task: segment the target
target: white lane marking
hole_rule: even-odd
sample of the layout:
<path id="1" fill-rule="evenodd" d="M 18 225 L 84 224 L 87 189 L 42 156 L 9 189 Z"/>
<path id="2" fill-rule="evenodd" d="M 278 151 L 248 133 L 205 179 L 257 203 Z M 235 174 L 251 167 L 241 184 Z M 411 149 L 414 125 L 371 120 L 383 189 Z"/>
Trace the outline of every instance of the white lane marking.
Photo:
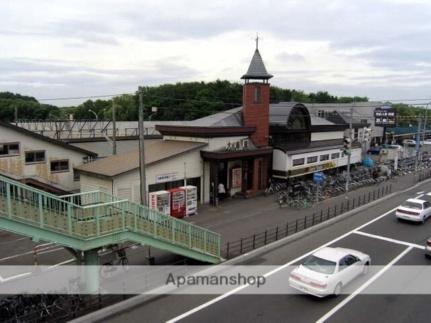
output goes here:
<path id="1" fill-rule="evenodd" d="M 31 272 L 25 272 L 27 273 L 23 273 L 16 275 L 5 278 L 2 278 L 1 282 L 6 282 L 14 279 L 23 277 L 28 276 L 32 275 L 31 274 Z"/>
<path id="2" fill-rule="evenodd" d="M 28 240 L 30 238 L 26 237 L 21 237 L 23 238 L 13 239 L 15 240 L 4 241 L 0 242 L 1 245 L 5 244 L 12 243 L 24 240 Z"/>
<path id="3" fill-rule="evenodd" d="M 29 276 L 33 273 L 29 272 L 25 272 L 27 273 L 22 273 L 17 275 L 6 277 L 8 278 L 2 278 L 4 277 L 0 276 L 0 283 L 6 282 L 14 279 L 22 277 Z M 72 258 L 54 265 L 48 267 L 48 269 L 50 269 L 63 265 L 70 263 L 76 260 L 75 258 Z"/>
<path id="4" fill-rule="evenodd" d="M 426 193 L 423 191 L 415 193 L 418 195 Z"/>
<path id="5" fill-rule="evenodd" d="M 360 231 L 354 231 L 353 234 L 356 234 L 368 237 L 385 241 L 393 243 L 408 246 L 412 246 L 410 247 L 421 249 L 425 249 L 425 247 L 421 245 L 416 244 L 405 241 L 394 239 L 383 236 L 376 235 Z"/>
<path id="6" fill-rule="evenodd" d="M 365 289 L 386 272 L 386 271 L 403 257 L 410 251 L 415 247 L 409 246 L 400 254 L 389 263 L 372 277 L 357 289 L 351 294 L 339 303 L 332 309 L 319 319 L 315 323 L 323 323 L 333 315 L 357 295 Z"/>
<path id="7" fill-rule="evenodd" d="M 22 256 L 31 255 L 33 254 L 33 251 L 29 251 L 27 252 L 6 257 L 0 259 L 0 262 L 6 261 L 12 259 L 17 258 Z M 64 248 L 59 248 L 51 249 L 47 248 L 40 251 L 38 251 L 37 254 L 39 255 L 47 253 L 56 252 L 62 250 L 64 250 Z"/>
<path id="8" fill-rule="evenodd" d="M 34 247 L 38 248 L 39 247 L 52 245 L 55 243 L 52 242 L 48 242 L 50 243 L 38 244 Z"/>
<path id="9" fill-rule="evenodd" d="M 60 266 L 73 262 L 77 259 L 73 258 L 70 258 L 70 259 L 64 261 L 48 267 L 48 269 L 50 269 Z"/>
<path id="10" fill-rule="evenodd" d="M 366 226 L 377 221 L 385 216 L 392 213 L 396 208 L 393 208 L 385 213 L 370 221 L 353 229 L 350 231 L 328 242 L 305 254 L 285 264 L 280 266 L 273 270 L 265 274 L 264 277 L 266 278 L 284 269 L 294 263 L 312 254 L 318 250 L 334 243 L 350 235 L 354 232 L 361 229 Z M 165 322 L 168 323 L 173 323 L 185 318 L 207 307 L 212 305 L 237 292 L 250 286 L 246 284 L 234 289 L 207 302 L 196 307 L 186 312 Z"/>

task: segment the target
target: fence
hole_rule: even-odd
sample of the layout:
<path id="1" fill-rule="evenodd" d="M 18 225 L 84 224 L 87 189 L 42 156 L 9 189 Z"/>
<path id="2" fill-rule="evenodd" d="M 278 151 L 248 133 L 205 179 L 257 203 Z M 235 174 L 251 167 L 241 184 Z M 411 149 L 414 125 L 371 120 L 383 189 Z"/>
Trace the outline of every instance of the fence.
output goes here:
<path id="1" fill-rule="evenodd" d="M 431 177 L 431 169 L 427 169 L 422 171 L 418 174 L 418 182 L 424 181 L 425 180 Z"/>
<path id="2" fill-rule="evenodd" d="M 284 225 L 278 225 L 272 228 L 235 241 L 228 241 L 223 252 L 223 256 L 227 259 L 233 258 L 276 241 L 280 239 L 304 230 L 313 226 L 319 224 L 346 212 L 358 207 L 376 200 L 392 192 L 392 184 L 387 184 L 373 190 L 373 191 L 366 192 L 353 198 L 323 209 L 298 219 L 286 222 Z M 427 178 L 431 176 L 431 171 L 430 171 Z"/>

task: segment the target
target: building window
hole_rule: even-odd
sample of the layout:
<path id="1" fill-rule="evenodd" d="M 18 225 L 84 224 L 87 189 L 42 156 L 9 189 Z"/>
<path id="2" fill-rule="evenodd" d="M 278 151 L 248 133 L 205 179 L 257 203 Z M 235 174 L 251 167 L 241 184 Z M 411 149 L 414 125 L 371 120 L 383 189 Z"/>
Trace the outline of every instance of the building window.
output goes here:
<path id="1" fill-rule="evenodd" d="M 325 161 L 329 160 L 329 154 L 324 154 L 326 155 L 321 155 L 320 157 L 320 161 Z"/>
<path id="2" fill-rule="evenodd" d="M 45 151 L 27 151 L 29 152 L 25 152 L 25 162 L 26 164 L 39 163 L 44 163 L 45 161 Z"/>
<path id="3" fill-rule="evenodd" d="M 260 86 L 256 85 L 258 86 L 255 86 L 254 91 L 254 103 L 261 103 L 261 90 Z"/>
<path id="4" fill-rule="evenodd" d="M 305 158 L 301 158 L 297 159 L 293 159 L 292 164 L 292 166 L 296 166 L 303 165 L 305 162 Z"/>
<path id="5" fill-rule="evenodd" d="M 76 181 L 80 181 L 80 175 L 79 171 L 78 171 L 74 169 L 73 172 L 73 180 Z"/>
<path id="6" fill-rule="evenodd" d="M 68 172 L 69 170 L 69 160 L 58 160 L 54 161 L 51 161 L 50 166 L 51 173 L 52 172 Z"/>
<path id="7" fill-rule="evenodd" d="M 314 163 L 318 161 L 318 157 L 316 156 L 311 156 L 313 157 L 308 157 L 307 160 L 308 165 L 310 163 Z"/>
<path id="8" fill-rule="evenodd" d="M 5 144 L 0 144 L 0 156 L 4 156 L 19 155 L 19 143 L 3 143 Z"/>
<path id="9" fill-rule="evenodd" d="M 331 159 L 338 159 L 340 157 L 340 153 L 334 153 L 331 155 Z"/>

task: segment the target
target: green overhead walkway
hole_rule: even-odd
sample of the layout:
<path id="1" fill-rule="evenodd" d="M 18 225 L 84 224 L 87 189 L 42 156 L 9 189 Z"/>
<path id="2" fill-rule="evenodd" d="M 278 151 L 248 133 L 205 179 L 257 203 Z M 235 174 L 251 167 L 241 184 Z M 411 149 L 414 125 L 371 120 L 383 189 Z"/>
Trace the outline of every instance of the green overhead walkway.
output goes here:
<path id="1" fill-rule="evenodd" d="M 221 238 L 219 234 L 187 222 L 160 213 L 145 206 L 120 199 L 100 191 L 86 192 L 62 196 L 56 196 L 1 176 L 0 177 L 0 229 L 31 237 L 36 240 L 42 240 L 54 243 L 80 251 L 89 252 L 107 245 L 129 241 L 144 244 L 209 263 L 217 263 L 221 261 L 220 252 L 220 242 Z"/>

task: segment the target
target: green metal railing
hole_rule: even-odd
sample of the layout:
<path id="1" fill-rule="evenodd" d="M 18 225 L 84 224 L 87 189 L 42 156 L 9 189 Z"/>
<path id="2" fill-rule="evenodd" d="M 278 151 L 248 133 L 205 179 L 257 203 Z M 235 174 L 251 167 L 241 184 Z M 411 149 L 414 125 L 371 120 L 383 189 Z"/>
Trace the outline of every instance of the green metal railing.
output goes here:
<path id="1" fill-rule="evenodd" d="M 85 192 L 61 196 L 57 196 L 9 179 L 0 175 L 0 217 L 27 224 L 30 231 L 32 227 L 45 230 L 51 231 L 82 240 L 89 241 L 106 236 L 111 236 L 114 242 L 118 233 L 130 233 L 130 240 L 151 241 L 162 241 L 172 246 L 177 250 L 181 248 L 220 258 L 220 242 L 221 238 L 219 234 L 184 221 L 160 213 L 145 206 L 115 197 L 100 191 Z"/>

